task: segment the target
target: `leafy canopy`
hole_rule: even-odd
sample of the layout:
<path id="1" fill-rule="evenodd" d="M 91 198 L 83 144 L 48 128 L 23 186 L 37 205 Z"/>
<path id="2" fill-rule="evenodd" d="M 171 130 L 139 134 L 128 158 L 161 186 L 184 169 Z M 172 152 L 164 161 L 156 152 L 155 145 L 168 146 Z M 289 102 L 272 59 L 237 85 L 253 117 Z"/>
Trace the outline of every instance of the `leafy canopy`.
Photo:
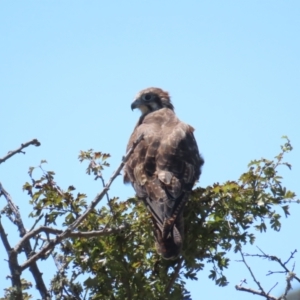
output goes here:
<path id="1" fill-rule="evenodd" d="M 149 215 L 142 202 L 134 198 L 123 200 L 108 197 L 108 205 L 93 209 L 78 227 L 77 231 L 86 232 L 120 228 L 124 224 L 123 230 L 103 236 L 85 237 L 68 237 L 42 259 L 47 259 L 51 252 L 59 262 L 61 267 L 51 282 L 51 293 L 60 299 L 189 299 L 189 293 L 185 287 L 186 280 L 197 280 L 197 275 L 208 263 L 211 267 L 209 278 L 215 281 L 217 285 L 224 286 L 228 283 L 224 273 L 229 266 L 228 251 L 232 248 L 236 253 L 247 243 L 253 244 L 257 232 L 264 232 L 269 228 L 278 232 L 281 226 L 280 219 L 289 215 L 289 202 L 296 202 L 296 195 L 284 187 L 279 172 L 281 166 L 292 167 L 288 163 L 283 161 L 285 154 L 292 150 L 290 142 L 286 136 L 280 153 L 272 160 L 263 159 L 250 161 L 248 170 L 235 181 L 228 181 L 222 184 L 216 183 L 205 188 L 197 187 L 193 191 L 184 211 L 185 229 L 185 237 L 182 255 L 176 261 L 165 261 L 155 252 L 151 220 Z M 43 170 L 44 160 L 39 167 L 44 171 L 40 178 L 33 178 L 34 168 L 30 168 L 29 172 L 31 183 L 27 182 L 24 186 L 31 198 L 32 211 L 30 215 L 35 221 L 43 219 L 46 226 L 55 226 L 59 223 L 63 230 L 77 219 L 87 207 L 87 195 L 77 192 L 72 185 L 63 191 L 54 181 L 54 172 Z M 89 150 L 80 152 L 79 159 L 88 163 L 87 173 L 103 181 L 101 171 L 108 166 L 109 154 Z M 79 280 L 84 273 L 84 281 Z M 7 295 L 13 292 L 7 289 Z"/>

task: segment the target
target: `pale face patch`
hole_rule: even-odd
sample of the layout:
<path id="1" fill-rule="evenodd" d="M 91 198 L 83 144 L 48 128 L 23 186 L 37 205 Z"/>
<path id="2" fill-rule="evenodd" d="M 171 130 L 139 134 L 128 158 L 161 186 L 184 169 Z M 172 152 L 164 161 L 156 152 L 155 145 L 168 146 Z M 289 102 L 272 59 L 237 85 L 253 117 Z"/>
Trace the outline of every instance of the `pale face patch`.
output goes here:
<path id="1" fill-rule="evenodd" d="M 145 114 L 149 112 L 149 108 L 145 105 L 141 105 L 138 107 L 142 113 L 143 114 Z"/>
<path id="2" fill-rule="evenodd" d="M 151 112 L 155 111 L 161 108 L 163 108 L 155 102 L 148 102 L 150 103 L 146 103 L 148 104 L 146 105 L 143 104 L 138 107 L 143 115 L 148 113 Z"/>

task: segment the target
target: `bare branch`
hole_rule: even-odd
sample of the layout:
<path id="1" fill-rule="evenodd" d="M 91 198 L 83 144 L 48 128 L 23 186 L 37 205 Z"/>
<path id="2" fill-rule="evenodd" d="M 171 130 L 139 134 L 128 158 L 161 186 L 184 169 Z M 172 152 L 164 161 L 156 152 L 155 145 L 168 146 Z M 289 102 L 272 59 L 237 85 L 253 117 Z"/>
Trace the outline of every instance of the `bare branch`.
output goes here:
<path id="1" fill-rule="evenodd" d="M 100 178 L 100 179 L 102 183 L 103 189 L 105 186 L 105 181 L 103 177 L 101 172 L 99 171 L 96 178 L 95 179 L 95 180 L 99 178 Z M 107 201 L 109 205 L 109 195 L 110 194 L 106 193 Z"/>
<path id="2" fill-rule="evenodd" d="M 6 234 L 1 222 L 1 215 L 0 217 L 0 236 L 3 244 L 7 253 L 9 254 L 12 248 L 11 247 L 7 238 L 7 234 Z"/>
<path id="3" fill-rule="evenodd" d="M 21 146 L 15 150 L 11 151 L 9 151 L 7 155 L 2 158 L 0 158 L 0 164 L 4 162 L 8 159 L 14 155 L 18 153 L 22 153 L 25 154 L 24 150 L 23 152 L 22 150 L 27 147 L 31 145 L 33 145 L 37 146 L 37 147 L 41 145 L 39 141 L 36 139 L 34 139 L 30 141 L 23 144 L 21 144 Z"/>
<path id="4" fill-rule="evenodd" d="M 102 199 L 108 191 L 112 183 L 119 174 L 132 153 L 139 142 L 144 138 L 142 134 L 133 144 L 131 148 L 130 148 L 117 169 L 113 174 L 103 189 L 95 198 L 90 204 L 84 213 L 80 216 L 64 231 L 55 238 L 48 243 L 37 253 L 33 255 L 21 266 L 22 270 L 27 268 L 34 262 L 45 255 L 49 250 L 54 248 L 54 246 L 60 243 L 64 239 L 68 237 L 70 233 L 74 231 L 79 225 L 96 206 Z"/>
<path id="5" fill-rule="evenodd" d="M 35 222 L 29 231 L 30 232 L 34 229 L 37 224 L 44 216 L 44 214 L 41 214 L 35 221 Z"/>
<path id="6" fill-rule="evenodd" d="M 0 181 L 0 192 L 6 199 L 9 207 L 14 215 L 15 219 L 14 218 L 14 223 L 18 228 L 21 237 L 25 236 L 27 232 L 25 228 L 18 208 L 14 203 L 9 193 L 5 190 Z M 50 296 L 48 292 L 42 277 L 42 275 L 35 261 L 30 267 L 30 271 L 35 279 L 37 289 L 38 289 L 43 299 L 50 299 Z M 32 248 L 29 240 L 25 240 L 22 245 L 22 249 L 23 248 L 28 260 L 33 253 Z M 12 249 L 9 256 L 9 263 L 14 263 L 10 260 L 17 261 L 17 255 L 18 251 Z M 19 267 L 21 275 L 23 270 Z M 20 248 L 16 248 L 21 251 L 21 246 Z"/>
<path id="7" fill-rule="evenodd" d="M 12 250 L 12 249 L 7 238 L 7 234 L 6 234 L 1 222 L 1 217 L 0 219 L 0 236 L 4 246 L 8 255 L 8 262 L 11 274 L 11 278 L 12 286 L 15 287 L 16 291 L 14 294 L 14 299 L 18 299 L 19 300 L 23 299 L 22 294 L 21 273 L 20 267 L 18 263 L 17 256 L 17 252 Z"/>
<path id="8" fill-rule="evenodd" d="M 287 261 L 283 263 L 285 264 L 283 265 L 286 265 L 293 257 L 294 259 L 294 254 L 297 253 L 297 249 L 296 249 L 292 252 L 291 253 L 291 254 Z"/>
<path id="9" fill-rule="evenodd" d="M 263 255 L 256 255 L 254 256 L 258 256 L 269 259 L 270 260 L 275 261 L 284 269 L 284 273 L 289 274 L 293 273 L 286 267 L 286 265 L 293 257 L 294 259 L 294 255 L 297 251 L 298 250 L 293 250 L 295 251 L 291 252 L 290 256 L 287 260 L 287 261 L 283 263 L 279 257 L 273 255 L 269 255 L 265 253 L 258 247 L 257 247 Z M 282 270 L 281 272 L 279 271 L 277 272 L 269 271 L 267 275 L 271 275 L 275 273 L 282 273 Z M 300 282 L 300 278 L 299 278 L 294 274 L 293 278 L 294 278 L 299 282 Z"/>
<path id="10" fill-rule="evenodd" d="M 106 193 L 107 203 L 110 209 L 111 214 L 114 216 L 115 216 L 115 214 L 112 207 L 108 192 Z M 96 181 L 99 177 L 102 183 L 103 189 L 105 186 L 105 181 L 102 175 L 101 171 L 99 171 L 95 179 Z M 109 225 L 112 219 L 112 216 L 107 223 L 105 228 L 107 228 Z"/>
<path id="11" fill-rule="evenodd" d="M 268 292 L 267 294 L 269 295 L 274 288 L 278 285 L 278 282 L 276 282 L 272 288 L 271 286 L 271 288 Z"/>
<path id="12" fill-rule="evenodd" d="M 261 291 L 258 291 L 250 288 L 244 287 L 240 285 L 237 285 L 235 286 L 236 290 L 241 291 L 247 292 L 257 295 L 262 296 L 269 300 L 279 300 L 279 299 L 270 295 L 263 295 Z"/>
<path id="13" fill-rule="evenodd" d="M 254 290 L 250 288 L 242 287 L 242 285 L 243 281 L 240 285 L 235 286 L 237 290 L 249 292 L 258 295 L 265 297 L 267 299 L 275 299 L 273 300 L 285 299 L 289 291 L 292 289 L 291 282 L 294 278 L 298 281 L 300 281 L 300 280 L 293 271 L 294 271 L 294 264 L 292 270 L 292 271 L 287 268 L 287 264 L 293 257 L 294 259 L 294 255 L 297 251 L 298 250 L 294 250 L 290 255 L 286 262 L 283 263 L 280 258 L 276 257 L 278 256 L 269 255 L 265 253 L 258 247 L 257 247 L 262 254 L 243 254 L 241 251 L 242 258 L 242 262 L 245 264 L 249 271 L 253 279 L 258 286 L 260 290 L 261 291 Z M 286 281 L 286 285 L 285 290 L 283 295 L 278 298 L 276 298 L 272 296 L 270 296 L 270 292 L 276 287 L 278 283 L 277 283 L 270 289 L 268 293 L 265 292 L 262 288 L 260 284 L 256 279 L 252 271 L 245 261 L 245 256 L 259 257 L 262 258 L 277 262 L 284 270 L 285 271 L 269 271 L 267 275 L 271 275 L 277 273 L 283 273 L 287 274 Z"/>
<path id="14" fill-rule="evenodd" d="M 243 253 L 240 250 L 241 257 L 242 255 L 242 260 L 251 275 L 252 278 L 257 285 L 260 291 L 256 291 L 252 289 L 241 287 L 243 286 L 236 286 L 237 291 L 238 290 L 245 289 L 249 292 L 254 293 L 261 296 L 265 297 L 267 299 L 275 299 L 277 298 L 271 296 L 267 293 L 264 290 L 260 283 L 256 278 L 254 274 L 249 266 L 246 261 Z"/>
<path id="15" fill-rule="evenodd" d="M 8 204 L 9 209 L 11 210 L 15 218 L 15 219 L 10 218 L 11 221 L 18 226 L 18 229 L 20 233 L 20 236 L 24 235 L 26 232 L 25 228 L 21 226 L 18 225 L 18 222 L 22 222 L 20 214 L 18 208 L 14 203 L 12 200 L 11 196 L 9 194 L 3 187 L 1 181 L 0 183 L 0 195 L 3 195 L 5 198 Z"/>

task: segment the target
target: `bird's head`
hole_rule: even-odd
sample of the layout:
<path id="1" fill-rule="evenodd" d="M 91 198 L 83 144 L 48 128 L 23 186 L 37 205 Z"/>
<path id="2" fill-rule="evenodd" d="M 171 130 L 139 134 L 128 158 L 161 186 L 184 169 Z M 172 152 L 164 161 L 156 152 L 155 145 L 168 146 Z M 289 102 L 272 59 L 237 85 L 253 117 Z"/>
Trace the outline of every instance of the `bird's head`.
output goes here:
<path id="1" fill-rule="evenodd" d="M 168 92 L 161 90 L 163 89 L 151 87 L 143 90 L 138 93 L 135 99 L 131 105 L 132 110 L 136 108 L 141 109 L 139 110 L 143 113 L 141 114 L 144 115 L 162 108 L 168 108 L 172 110 L 174 110 L 174 108 L 171 102 Z"/>

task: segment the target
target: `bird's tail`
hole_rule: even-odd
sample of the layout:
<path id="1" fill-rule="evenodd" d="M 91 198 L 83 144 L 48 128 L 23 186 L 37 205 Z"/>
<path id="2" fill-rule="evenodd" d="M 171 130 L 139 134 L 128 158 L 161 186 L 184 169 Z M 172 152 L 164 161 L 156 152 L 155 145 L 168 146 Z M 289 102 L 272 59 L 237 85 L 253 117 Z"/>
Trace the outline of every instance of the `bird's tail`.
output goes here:
<path id="1" fill-rule="evenodd" d="M 189 194 L 186 192 L 180 195 L 177 199 L 171 200 L 167 203 L 174 203 L 172 207 L 161 203 L 157 201 L 152 201 L 149 199 L 143 199 L 144 202 L 151 215 L 154 226 L 154 234 L 156 242 L 156 248 L 158 253 L 165 259 L 174 259 L 178 257 L 181 251 L 183 242 L 183 218 L 182 216 L 184 207 L 188 199 Z"/>
<path id="2" fill-rule="evenodd" d="M 183 242 L 183 225 L 182 214 L 179 215 L 175 223 L 170 229 L 167 230 L 166 227 L 162 228 L 163 227 L 159 228 L 158 223 L 153 219 L 154 224 L 155 228 L 154 232 L 156 243 L 155 241 L 156 250 L 163 258 L 168 260 L 172 259 L 176 259 L 180 254 L 182 248 Z"/>

